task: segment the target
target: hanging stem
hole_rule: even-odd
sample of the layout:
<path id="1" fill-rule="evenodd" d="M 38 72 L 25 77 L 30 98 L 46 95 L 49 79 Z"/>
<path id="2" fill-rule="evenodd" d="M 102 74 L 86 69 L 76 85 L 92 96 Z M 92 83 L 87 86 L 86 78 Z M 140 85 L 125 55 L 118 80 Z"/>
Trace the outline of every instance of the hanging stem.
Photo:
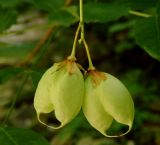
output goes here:
<path id="1" fill-rule="evenodd" d="M 89 50 L 89 48 L 84 36 L 84 25 L 83 10 L 83 0 L 79 0 L 80 10 L 80 20 L 75 36 L 72 50 L 71 54 L 68 58 L 68 59 L 75 60 L 76 60 L 75 54 L 77 43 L 80 30 L 81 30 L 81 36 L 79 42 L 80 43 L 84 42 L 83 43 L 86 50 L 88 60 L 89 64 L 89 66 L 88 70 L 95 70 L 95 67 L 93 65 Z"/>
<path id="2" fill-rule="evenodd" d="M 80 4 L 79 2 L 80 8 L 80 20 L 81 32 L 81 36 L 80 43 L 83 41 L 84 37 L 84 27 L 83 14 L 83 0 L 80 0 Z"/>
<path id="3" fill-rule="evenodd" d="M 83 0 L 79 0 L 80 10 L 80 21 L 81 33 L 81 37 L 79 41 L 79 43 L 82 43 L 82 41 L 84 45 L 86 50 L 88 60 L 89 64 L 89 66 L 88 70 L 94 70 L 95 68 L 93 65 L 89 50 L 89 48 L 84 36 L 84 25 L 83 10 Z"/>
<path id="4" fill-rule="evenodd" d="M 83 43 L 85 47 L 88 59 L 89 65 L 88 71 L 89 70 L 95 70 L 95 66 L 94 68 L 92 61 L 89 50 L 88 44 L 87 44 L 85 39 L 83 39 Z"/>
<path id="5" fill-rule="evenodd" d="M 78 39 L 79 33 L 81 28 L 80 24 L 79 24 L 76 32 L 73 44 L 71 55 L 70 54 L 69 59 L 76 60 L 75 53 Z"/>

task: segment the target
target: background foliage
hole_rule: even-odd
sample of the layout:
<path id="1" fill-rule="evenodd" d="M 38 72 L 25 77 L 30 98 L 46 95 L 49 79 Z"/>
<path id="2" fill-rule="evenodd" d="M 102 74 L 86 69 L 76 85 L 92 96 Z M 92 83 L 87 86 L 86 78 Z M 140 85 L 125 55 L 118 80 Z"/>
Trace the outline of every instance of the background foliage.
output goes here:
<path id="1" fill-rule="evenodd" d="M 85 0 L 84 13 L 85 21 L 86 37 L 89 44 L 94 63 L 98 69 L 112 74 L 119 78 L 127 87 L 130 91 L 134 99 L 136 111 L 134 125 L 132 131 L 127 135 L 123 137 L 115 139 L 105 138 L 89 126 L 82 113 L 68 125 L 60 130 L 50 130 L 46 128 L 38 123 L 33 105 L 33 99 L 35 90 L 38 82 L 45 70 L 55 62 L 60 61 L 67 57 L 70 53 L 73 41 L 73 37 L 79 20 L 78 7 L 78 1 L 68 0 L 4 0 L 0 0 L 0 145 L 58 145 L 135 145 L 160 145 L 160 91 L 160 84 L 159 86 L 160 77 L 160 1 L 156 0 Z M 85 50 L 80 46 L 77 51 L 78 62 L 87 68 L 87 60 L 85 56 Z M 114 129 L 122 129 L 117 127 Z M 48 122 L 52 121 L 49 118 Z"/>

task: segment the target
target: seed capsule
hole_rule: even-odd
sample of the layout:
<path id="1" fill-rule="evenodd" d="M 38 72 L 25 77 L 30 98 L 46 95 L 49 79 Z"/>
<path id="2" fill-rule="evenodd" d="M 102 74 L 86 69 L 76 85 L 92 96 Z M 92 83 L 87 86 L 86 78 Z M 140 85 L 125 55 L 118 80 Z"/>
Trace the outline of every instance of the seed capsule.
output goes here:
<path id="1" fill-rule="evenodd" d="M 126 88 L 118 79 L 111 75 L 106 73 L 100 72 L 93 70 L 94 71 L 90 71 L 85 81 L 85 95 L 83 104 L 82 108 L 85 115 L 90 124 L 96 129 L 104 135 L 108 137 L 114 137 L 121 136 L 129 132 L 131 129 L 133 123 L 134 113 L 134 105 L 130 94 Z M 111 126 L 113 122 L 114 120 L 118 123 L 128 126 L 128 130 L 120 135 L 108 135 L 107 131 Z"/>
<path id="2" fill-rule="evenodd" d="M 62 127 L 71 121 L 79 112 L 81 108 L 84 94 L 84 81 L 83 76 L 78 67 L 76 63 L 72 60 L 67 59 L 66 61 L 54 64 L 54 65 L 45 72 L 40 81 L 37 88 L 35 95 L 34 102 L 34 106 L 36 110 L 39 121 L 43 124 L 52 128 L 57 129 Z M 47 114 L 54 111 L 55 116 L 54 119 L 59 122 L 58 126 L 57 123 L 56 123 L 51 126 L 47 125 L 46 123 L 42 121 L 40 115 L 43 114 Z"/>

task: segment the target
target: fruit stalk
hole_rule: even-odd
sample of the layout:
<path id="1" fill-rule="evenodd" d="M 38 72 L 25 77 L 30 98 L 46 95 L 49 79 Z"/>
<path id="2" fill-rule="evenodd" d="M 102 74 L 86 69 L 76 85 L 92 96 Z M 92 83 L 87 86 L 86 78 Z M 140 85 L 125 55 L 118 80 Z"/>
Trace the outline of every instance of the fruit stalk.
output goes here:
<path id="1" fill-rule="evenodd" d="M 83 9 L 83 0 L 79 0 L 80 10 L 80 22 L 79 22 L 81 29 L 81 37 L 79 41 L 79 43 L 82 43 L 82 41 L 86 50 L 88 60 L 89 64 L 89 66 L 88 70 L 94 70 L 95 68 L 93 65 L 89 50 L 89 48 L 84 36 L 84 24 Z"/>
<path id="2" fill-rule="evenodd" d="M 79 24 L 76 32 L 73 44 L 71 55 L 70 54 L 69 59 L 76 60 L 75 54 L 77 43 L 78 38 L 80 30 L 81 29 L 80 24 Z"/>

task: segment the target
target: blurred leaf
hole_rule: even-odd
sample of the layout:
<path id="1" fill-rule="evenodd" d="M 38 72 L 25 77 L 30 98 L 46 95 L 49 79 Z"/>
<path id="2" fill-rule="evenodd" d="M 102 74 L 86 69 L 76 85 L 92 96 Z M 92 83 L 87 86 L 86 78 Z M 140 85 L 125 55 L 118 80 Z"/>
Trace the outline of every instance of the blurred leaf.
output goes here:
<path id="1" fill-rule="evenodd" d="M 134 28 L 135 38 L 137 42 L 137 44 L 138 44 L 148 53 L 154 58 L 158 60 L 160 60 L 160 18 L 158 15 L 153 17 L 142 19 L 137 20 Z"/>
<path id="2" fill-rule="evenodd" d="M 91 22 L 100 22 L 102 23 L 115 20 L 119 19 L 120 17 L 128 15 L 129 7 L 128 7 L 124 4 L 108 3 L 89 3 L 84 5 L 84 21 L 88 23 Z"/>
<path id="3" fill-rule="evenodd" d="M 86 3 L 88 4 L 84 4 L 84 20 L 86 23 L 95 22 L 99 22 L 101 23 L 116 20 L 123 16 L 124 16 L 128 15 L 129 7 L 128 7 L 124 4 L 108 3 Z M 72 6 L 68 7 L 65 7 L 57 12 L 51 13 L 50 19 L 53 23 L 65 26 L 69 26 L 72 24 L 73 24 L 79 20 L 79 14 L 78 7 L 76 6 Z M 116 12 L 115 10 L 116 8 Z"/>
<path id="4" fill-rule="evenodd" d="M 130 28 L 134 23 L 133 21 L 126 21 L 128 22 L 118 23 L 114 24 L 110 26 L 109 31 L 109 33 L 115 33 L 123 30 L 126 29 Z"/>
<path id="5" fill-rule="evenodd" d="M 39 8 L 46 11 L 51 12 L 55 12 L 61 7 L 65 4 L 65 0 L 31 0 L 32 3 Z"/>
<path id="6" fill-rule="evenodd" d="M 128 0 L 132 9 L 141 10 L 150 8 L 156 6 L 156 5 L 158 1 L 159 0 Z"/>
<path id="7" fill-rule="evenodd" d="M 8 28 L 13 24 L 17 22 L 16 21 L 18 15 L 16 11 L 14 10 L 8 9 L 10 10 L 4 10 L 0 8 L 0 32 L 1 32 Z"/>
<path id="8" fill-rule="evenodd" d="M 157 9 L 157 13 L 160 17 L 160 1 L 157 2 L 157 8 L 156 6 Z"/>
<path id="9" fill-rule="evenodd" d="M 122 75 L 120 79 L 127 87 L 130 93 L 134 96 L 137 96 L 135 95 L 139 94 L 145 90 L 145 89 L 144 85 L 143 85 L 139 83 L 139 79 L 141 78 L 142 72 L 140 69 L 134 69 L 129 71 L 128 71 Z"/>
<path id="10" fill-rule="evenodd" d="M 4 0 L 0 0 L 0 6 L 3 8 L 12 8 L 17 6 L 17 5 L 23 1 L 20 0 L 6 0 L 8 1 Z"/>
<path id="11" fill-rule="evenodd" d="M 80 19 L 78 19 L 72 15 L 68 12 L 63 10 L 64 11 L 59 11 L 54 13 L 50 15 L 50 19 L 51 23 L 53 23 L 59 25 L 66 26 L 67 27 L 73 24 L 79 20 Z"/>
<path id="12" fill-rule="evenodd" d="M 68 144 L 69 141 L 73 139 L 73 136 L 76 136 L 74 135 L 80 133 L 79 128 L 82 128 L 80 127 L 84 124 L 81 122 L 84 122 L 82 113 L 80 113 L 74 120 L 63 128 L 56 134 L 51 142 L 51 144 L 59 145 L 63 145 Z"/>
<path id="13" fill-rule="evenodd" d="M 49 144 L 41 135 L 37 133 L 27 129 L 13 128 L 1 128 L 0 126 L 0 145 L 49 145 Z"/>
<path id="14" fill-rule="evenodd" d="M 110 3 L 86 3 L 88 4 L 84 4 L 84 21 L 88 23 L 91 22 L 98 22 L 102 23 L 104 22 L 116 20 L 123 16 L 124 16 L 128 15 L 129 7 L 126 7 L 128 6 L 124 4 Z M 51 23 L 52 23 L 64 26 L 69 26 L 73 24 L 79 20 L 79 15 L 78 6 L 70 6 L 68 7 L 64 6 L 64 1 L 61 0 L 60 2 L 53 0 L 49 0 L 46 2 L 45 0 L 45 2 L 41 0 L 40 1 L 36 0 L 33 0 L 34 4 L 38 6 L 40 8 L 49 12 L 49 16 Z"/>
<path id="15" fill-rule="evenodd" d="M 160 116 L 156 114 L 149 112 L 141 110 L 137 110 L 137 114 L 136 112 L 138 118 L 136 119 L 138 119 L 142 122 L 146 121 L 147 122 L 151 122 L 156 123 L 160 122 Z"/>
<path id="16" fill-rule="evenodd" d="M 119 52 L 119 54 L 124 52 L 126 50 L 132 48 L 134 44 L 130 42 L 129 43 L 126 39 L 126 41 L 123 41 L 119 43 L 118 44 L 115 48 L 116 53 L 118 54 Z"/>
<path id="17" fill-rule="evenodd" d="M 32 43 L 14 44 L 16 45 L 12 44 L 8 44 L 0 43 L 0 57 L 10 57 L 23 58 L 26 54 L 27 53 L 32 49 L 34 48 L 34 44 Z"/>
<path id="18" fill-rule="evenodd" d="M 32 71 L 30 75 L 31 77 L 34 88 L 36 89 L 40 79 L 41 79 L 42 76 L 44 72 L 36 71 Z"/>
<path id="19" fill-rule="evenodd" d="M 159 0 L 117 0 L 117 3 L 122 4 L 128 4 L 131 9 L 136 10 L 143 10 L 148 9 L 154 7 L 155 7 L 158 1 Z"/>
<path id="20" fill-rule="evenodd" d="M 1 84 L 10 79 L 19 73 L 23 71 L 24 70 L 20 68 L 16 68 L 8 67 L 10 68 L 6 68 L 0 69 L 0 84 Z"/>
<path id="21" fill-rule="evenodd" d="M 79 16 L 78 7 L 76 6 L 67 6 L 62 9 L 66 11 L 69 13 L 79 20 Z"/>

